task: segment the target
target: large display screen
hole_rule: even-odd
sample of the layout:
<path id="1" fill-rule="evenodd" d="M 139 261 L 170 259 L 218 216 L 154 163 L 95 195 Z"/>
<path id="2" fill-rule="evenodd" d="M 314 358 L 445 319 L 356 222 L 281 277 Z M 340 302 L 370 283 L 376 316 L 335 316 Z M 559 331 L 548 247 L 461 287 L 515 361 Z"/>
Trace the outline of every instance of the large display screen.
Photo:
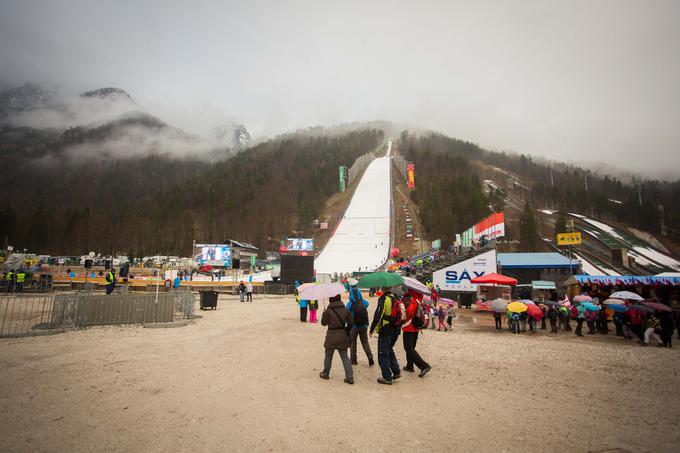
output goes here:
<path id="1" fill-rule="evenodd" d="M 232 261 L 231 247 L 223 244 L 196 244 L 195 257 L 201 264 L 208 264 L 212 266 L 218 266 L 231 267 Z"/>
<path id="2" fill-rule="evenodd" d="M 286 247 L 287 251 L 297 252 L 298 251 L 314 251 L 314 243 L 313 239 L 301 238 L 286 238 Z"/>

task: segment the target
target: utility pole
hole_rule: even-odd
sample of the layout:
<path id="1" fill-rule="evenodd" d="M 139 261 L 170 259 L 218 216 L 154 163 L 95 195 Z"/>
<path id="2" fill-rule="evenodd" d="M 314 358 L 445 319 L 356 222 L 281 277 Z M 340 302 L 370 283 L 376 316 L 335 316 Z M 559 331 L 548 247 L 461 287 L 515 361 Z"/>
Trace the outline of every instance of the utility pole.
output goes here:
<path id="1" fill-rule="evenodd" d="M 642 185 L 638 184 L 638 198 L 640 207 L 642 207 L 641 192 L 641 186 Z"/>
<path id="2" fill-rule="evenodd" d="M 550 172 L 551 186 L 552 187 L 554 187 L 554 180 L 553 175 L 553 171 L 551 168 Z"/>
<path id="3" fill-rule="evenodd" d="M 584 176 L 585 186 L 586 193 L 588 191 L 588 187 L 587 174 Z"/>

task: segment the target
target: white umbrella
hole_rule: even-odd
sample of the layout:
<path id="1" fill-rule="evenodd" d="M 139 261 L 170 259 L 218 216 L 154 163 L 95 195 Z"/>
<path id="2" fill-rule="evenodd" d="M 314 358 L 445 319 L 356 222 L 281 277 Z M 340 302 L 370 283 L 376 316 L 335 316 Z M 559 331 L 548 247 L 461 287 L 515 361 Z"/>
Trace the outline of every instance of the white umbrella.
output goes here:
<path id="1" fill-rule="evenodd" d="M 429 295 L 432 293 L 427 286 L 414 278 L 404 276 L 404 285 L 408 288 L 425 295 Z"/>
<path id="2" fill-rule="evenodd" d="M 299 298 L 305 300 L 318 300 L 332 297 L 344 293 L 345 289 L 343 285 L 339 283 L 323 283 L 311 285 L 305 288 L 301 291 L 299 291 Z"/>
<path id="3" fill-rule="evenodd" d="M 644 300 L 644 298 L 637 294 L 629 291 L 619 291 L 610 295 L 610 298 L 617 299 L 627 300 L 640 301 Z"/>
<path id="4" fill-rule="evenodd" d="M 609 298 L 602 303 L 608 305 L 613 304 L 623 304 L 624 302 L 624 301 L 620 299 Z"/>
<path id="5" fill-rule="evenodd" d="M 505 312 L 507 309 L 508 302 L 505 300 L 500 298 L 492 301 L 491 305 L 494 312 L 501 313 Z"/>

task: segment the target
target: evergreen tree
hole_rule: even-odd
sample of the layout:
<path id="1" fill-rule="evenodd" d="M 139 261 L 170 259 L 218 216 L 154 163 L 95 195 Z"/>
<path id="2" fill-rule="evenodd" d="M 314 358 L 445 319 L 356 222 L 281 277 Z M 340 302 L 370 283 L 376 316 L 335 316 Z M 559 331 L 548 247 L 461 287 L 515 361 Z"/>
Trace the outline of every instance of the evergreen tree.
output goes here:
<path id="1" fill-rule="evenodd" d="M 533 252 L 539 250 L 539 237 L 537 223 L 533 210 L 527 201 L 520 218 L 520 248 L 522 252 Z"/>

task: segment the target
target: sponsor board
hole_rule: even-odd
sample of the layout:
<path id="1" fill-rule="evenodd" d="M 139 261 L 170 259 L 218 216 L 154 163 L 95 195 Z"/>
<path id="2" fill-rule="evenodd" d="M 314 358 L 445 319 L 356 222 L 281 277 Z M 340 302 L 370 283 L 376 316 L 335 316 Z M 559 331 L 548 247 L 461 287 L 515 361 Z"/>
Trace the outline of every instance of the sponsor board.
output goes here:
<path id="1" fill-rule="evenodd" d="M 456 291 L 473 292 L 477 290 L 477 285 L 469 282 L 474 278 L 491 273 L 497 272 L 496 250 L 492 250 L 472 258 L 440 270 L 433 273 L 433 283 L 439 286 L 441 290 L 448 291 Z"/>

